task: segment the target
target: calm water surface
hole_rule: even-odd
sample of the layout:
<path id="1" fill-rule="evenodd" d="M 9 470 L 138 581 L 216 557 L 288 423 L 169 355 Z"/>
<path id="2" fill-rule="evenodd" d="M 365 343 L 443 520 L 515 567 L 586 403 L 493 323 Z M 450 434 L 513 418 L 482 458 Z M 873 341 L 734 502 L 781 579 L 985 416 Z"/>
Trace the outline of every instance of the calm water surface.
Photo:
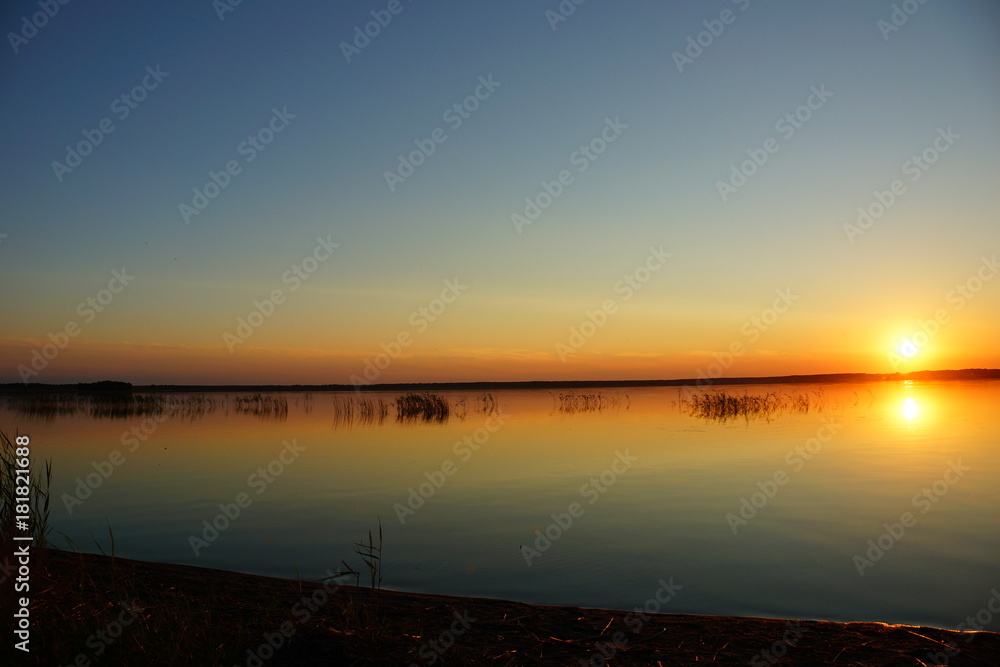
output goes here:
<path id="1" fill-rule="evenodd" d="M 212 395 L 222 409 L 147 423 L 146 440 L 130 439 L 144 418 L 96 418 L 82 413 L 31 417 L 9 406 L 0 411 L 0 428 L 30 434 L 36 458 L 52 457 L 54 470 L 52 521 L 57 546 L 66 546 L 61 533 L 89 552 L 108 545 L 106 520 L 112 526 L 119 556 L 287 577 L 320 578 L 343 559 L 360 569 L 353 545 L 383 521 L 385 587 L 401 590 L 504 598 L 543 603 L 630 609 L 655 595 L 662 579 L 682 586 L 663 611 L 910 623 L 952 627 L 984 607 L 1000 580 L 1000 381 L 734 387 L 729 393 L 809 395 L 809 412 L 784 411 L 763 419 L 716 420 L 694 417 L 678 405 L 678 388 L 605 389 L 602 410 L 560 411 L 559 392 L 494 391 L 499 416 L 476 402 L 480 392 L 445 392 L 454 412 L 444 423 L 396 423 L 394 409 L 380 425 L 335 420 L 334 393 L 288 394 L 288 416 L 267 419 L 230 409 L 234 395 Z M 229 527 L 195 554 L 191 539 L 243 492 L 252 501 Z M 121 463 L 81 502 L 71 501 L 78 487 L 118 449 Z"/>

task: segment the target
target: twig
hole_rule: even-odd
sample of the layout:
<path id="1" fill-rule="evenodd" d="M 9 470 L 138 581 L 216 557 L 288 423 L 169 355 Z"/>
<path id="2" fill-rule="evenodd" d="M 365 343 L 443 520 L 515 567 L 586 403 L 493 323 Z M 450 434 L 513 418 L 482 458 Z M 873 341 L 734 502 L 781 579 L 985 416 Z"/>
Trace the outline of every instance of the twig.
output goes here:
<path id="1" fill-rule="evenodd" d="M 948 644 L 920 634 L 909 630 L 906 631 L 911 634 L 936 643 L 940 644 L 949 648 L 950 649 L 955 648 Z"/>
<path id="2" fill-rule="evenodd" d="M 639 639 L 633 640 L 634 643 L 642 643 L 650 640 L 663 634 L 667 631 L 667 628 L 662 628 L 658 633 Z M 683 640 L 679 646 L 678 644 L 678 649 L 684 644 Z"/>

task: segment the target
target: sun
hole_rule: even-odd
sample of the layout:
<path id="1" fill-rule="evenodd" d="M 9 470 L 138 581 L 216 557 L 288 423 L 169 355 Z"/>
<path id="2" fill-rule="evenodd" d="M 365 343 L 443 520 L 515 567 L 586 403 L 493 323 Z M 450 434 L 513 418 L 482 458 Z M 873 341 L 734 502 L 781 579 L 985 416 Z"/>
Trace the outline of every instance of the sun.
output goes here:
<path id="1" fill-rule="evenodd" d="M 901 355 L 906 358 L 912 358 L 919 352 L 919 348 L 908 338 L 904 338 L 899 345 L 898 350 Z"/>

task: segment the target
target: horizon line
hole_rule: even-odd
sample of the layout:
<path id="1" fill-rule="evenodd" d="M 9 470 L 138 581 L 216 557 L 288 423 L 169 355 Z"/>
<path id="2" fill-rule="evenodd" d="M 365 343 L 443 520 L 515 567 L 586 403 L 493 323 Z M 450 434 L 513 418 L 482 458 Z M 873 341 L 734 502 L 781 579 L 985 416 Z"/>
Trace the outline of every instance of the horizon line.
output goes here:
<path id="1" fill-rule="evenodd" d="M 463 389 L 508 389 L 663 386 L 696 386 L 703 387 L 738 384 L 782 384 L 861 381 L 886 381 L 912 378 L 945 380 L 984 379 L 1000 378 L 1000 369 L 980 368 L 928 370 L 886 373 L 836 373 L 733 377 L 626 380 L 545 380 L 411 382 L 356 384 L 331 383 L 327 384 L 150 384 L 138 385 L 118 380 L 54 384 L 17 382 L 0 384 L 0 391 L 57 389 L 66 390 L 92 389 L 99 390 L 217 391 L 222 390 L 323 391 L 389 391 L 412 388 Z"/>

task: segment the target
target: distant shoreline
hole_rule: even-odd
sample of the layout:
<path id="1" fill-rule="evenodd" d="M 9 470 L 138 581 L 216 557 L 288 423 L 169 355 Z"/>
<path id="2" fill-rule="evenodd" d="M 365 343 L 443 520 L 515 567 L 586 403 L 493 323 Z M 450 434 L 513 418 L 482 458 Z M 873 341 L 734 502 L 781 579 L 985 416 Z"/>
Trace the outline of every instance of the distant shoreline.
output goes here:
<path id="1" fill-rule="evenodd" d="M 912 380 L 932 381 L 1000 379 L 1000 369 L 962 369 L 883 374 L 859 373 L 844 373 L 703 379 L 696 378 L 655 380 L 504 381 L 390 383 L 363 385 L 344 384 L 300 385 L 134 385 L 115 382 L 116 388 L 100 387 L 103 383 L 55 384 L 31 383 L 12 383 L 0 384 L 0 393 L 43 392 L 77 392 L 126 390 L 148 392 L 243 392 L 394 391 L 504 390 L 610 388 L 696 386 L 704 387 L 755 384 L 796 384 L 900 381 Z"/>

